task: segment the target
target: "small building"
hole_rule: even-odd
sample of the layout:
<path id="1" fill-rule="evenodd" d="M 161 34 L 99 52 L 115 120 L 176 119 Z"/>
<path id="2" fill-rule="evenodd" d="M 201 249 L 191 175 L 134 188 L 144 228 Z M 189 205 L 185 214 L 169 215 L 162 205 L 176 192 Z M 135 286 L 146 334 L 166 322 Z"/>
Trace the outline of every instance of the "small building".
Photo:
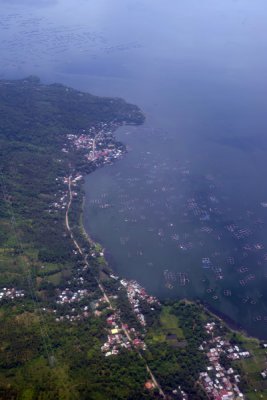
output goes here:
<path id="1" fill-rule="evenodd" d="M 149 390 L 153 390 L 155 387 L 154 383 L 152 382 L 154 381 L 148 380 L 145 384 L 145 386 L 144 384 L 145 389 Z"/>

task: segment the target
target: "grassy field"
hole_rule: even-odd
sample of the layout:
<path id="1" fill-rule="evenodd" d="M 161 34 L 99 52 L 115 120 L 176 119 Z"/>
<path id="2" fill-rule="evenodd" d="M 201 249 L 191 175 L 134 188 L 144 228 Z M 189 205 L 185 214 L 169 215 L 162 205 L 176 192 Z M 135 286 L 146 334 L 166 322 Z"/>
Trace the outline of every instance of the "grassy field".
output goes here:
<path id="1" fill-rule="evenodd" d="M 184 335 L 182 330 L 179 325 L 179 320 L 175 315 L 171 314 L 171 307 L 165 305 L 162 309 L 160 316 L 160 326 L 157 327 L 152 329 L 149 333 L 149 334 L 148 338 L 154 342 L 167 342 L 166 335 L 171 334 L 176 335 L 178 341 L 183 341 L 184 339 Z"/>
<path id="2" fill-rule="evenodd" d="M 255 400 L 266 399 L 267 397 L 267 392 L 265 391 L 260 391 L 256 390 L 258 391 L 254 391 L 247 393 L 246 394 L 246 399 L 249 400 Z"/>
<path id="3" fill-rule="evenodd" d="M 265 380 L 261 377 L 261 372 L 267 368 L 267 353 L 265 349 L 260 346 L 259 340 L 254 338 L 250 338 L 246 336 L 241 333 L 237 333 L 236 336 L 240 342 L 240 346 L 245 349 L 249 351 L 252 356 L 251 358 L 245 359 L 235 362 L 236 367 L 241 367 L 247 384 L 246 394 L 246 398 L 249 400 L 267 399 L 267 379 Z"/>

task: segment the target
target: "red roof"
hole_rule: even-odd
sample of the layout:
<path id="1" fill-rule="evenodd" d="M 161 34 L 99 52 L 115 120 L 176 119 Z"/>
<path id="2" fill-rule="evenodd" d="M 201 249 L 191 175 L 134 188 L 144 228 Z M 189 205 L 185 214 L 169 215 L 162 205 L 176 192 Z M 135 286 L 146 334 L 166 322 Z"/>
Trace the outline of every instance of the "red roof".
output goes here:
<path id="1" fill-rule="evenodd" d="M 145 386 L 146 389 L 150 390 L 154 388 L 154 385 L 152 381 L 147 381 L 144 386 Z"/>

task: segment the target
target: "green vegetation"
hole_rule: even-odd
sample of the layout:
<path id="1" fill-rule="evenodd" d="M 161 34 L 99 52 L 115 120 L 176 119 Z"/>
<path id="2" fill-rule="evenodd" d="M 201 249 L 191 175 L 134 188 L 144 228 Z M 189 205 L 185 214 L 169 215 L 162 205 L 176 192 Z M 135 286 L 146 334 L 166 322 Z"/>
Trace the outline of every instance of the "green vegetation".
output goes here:
<path id="1" fill-rule="evenodd" d="M 144 391 L 144 384 L 148 377 L 143 361 L 134 353 L 127 353 L 111 359 L 105 358 L 100 351 L 105 335 L 105 318 L 96 318 L 89 312 L 89 318 L 74 322 L 68 322 L 66 317 L 72 308 L 68 306 L 61 307 L 60 313 L 64 318 L 62 322 L 57 322 L 54 313 L 58 308 L 55 304 L 58 289 L 66 287 L 68 279 L 82 266 L 82 259 L 74 251 L 73 244 L 65 229 L 65 211 L 63 207 L 56 209 L 50 206 L 67 192 L 63 178 L 74 172 L 90 173 L 95 166 L 70 152 L 62 152 L 68 133 L 76 134 L 102 123 L 117 125 L 124 123 L 142 124 L 144 118 L 136 106 L 129 105 L 119 99 L 102 98 L 79 92 L 61 85 L 42 85 L 36 77 L 17 81 L 0 81 L 0 170 L 1 176 L 0 207 L 0 287 L 14 287 L 25 290 L 26 297 L 22 300 L 3 300 L 0 304 L 0 399 L 125 399 L 156 398 Z M 82 189 L 77 185 L 77 197 L 73 202 L 70 218 L 74 233 L 83 247 L 90 247 L 79 224 L 82 204 Z M 89 292 L 89 301 L 99 297 L 97 285 L 91 270 L 83 274 L 87 278 L 84 286 Z M 92 270 L 97 270 L 98 260 L 91 259 Z M 79 308 L 86 304 L 81 302 Z"/>
<path id="2" fill-rule="evenodd" d="M 76 133 L 102 123 L 141 123 L 144 119 L 137 107 L 128 105 L 121 99 L 100 98 L 59 85 L 42 85 L 37 78 L 31 77 L 25 80 L 13 81 L 0 81 L 0 154 L 1 189 L 0 196 L 0 286 L 20 285 L 25 287 L 25 266 L 20 257 L 18 247 L 22 240 L 24 255 L 31 266 L 35 267 L 38 275 L 43 278 L 48 274 L 42 268 L 44 263 L 49 264 L 49 271 L 60 272 L 69 269 L 69 265 L 75 262 L 73 255 L 71 242 L 63 231 L 64 209 L 51 210 L 50 206 L 66 191 L 62 178 L 74 170 L 81 170 L 88 173 L 95 168 L 92 164 L 83 162 L 72 154 L 62 152 L 67 133 Z M 81 209 L 81 196 L 78 196 L 72 215 L 78 225 Z M 16 221 L 16 233 L 12 227 L 10 221 L 11 215 Z M 78 193 L 82 195 L 81 188 Z"/>
<path id="3" fill-rule="evenodd" d="M 242 378 L 242 385 L 249 400 L 260 399 L 267 397 L 267 379 L 263 379 L 261 374 L 267 367 L 267 350 L 263 348 L 259 340 L 254 338 L 250 338 L 239 332 L 230 332 L 229 336 L 232 343 L 236 343 L 242 348 L 250 352 L 251 356 L 250 358 L 241 360 L 234 363 L 235 368 L 240 371 Z"/>
<path id="4" fill-rule="evenodd" d="M 175 344 L 180 342 L 184 343 L 184 335 L 182 330 L 180 326 L 178 317 L 173 314 L 171 306 L 164 306 L 161 311 L 158 324 L 155 324 L 148 334 L 149 341 L 154 342 L 172 342 Z M 175 336 L 174 340 L 167 339 L 171 335 Z"/>
<path id="5" fill-rule="evenodd" d="M 149 330 L 147 342 L 149 345 L 149 350 L 145 355 L 157 377 L 167 392 L 171 394 L 180 386 L 188 394 L 190 399 L 194 399 L 199 400 L 207 398 L 201 387 L 196 383 L 198 379 L 199 373 L 206 369 L 207 361 L 205 355 L 199 350 L 199 346 L 205 337 L 204 324 L 202 320 L 199 307 L 193 304 L 181 301 L 176 303 L 164 305 L 157 319 Z"/>
<path id="6" fill-rule="evenodd" d="M 103 123 L 115 127 L 123 123 L 140 124 L 145 119 L 138 108 L 118 99 L 102 98 L 79 92 L 61 85 L 42 85 L 36 77 L 17 81 L 0 81 L 0 291 L 5 287 L 24 290 L 26 297 L 15 299 L 0 299 L 0 400 L 48 400 L 63 399 L 121 400 L 160 399 L 156 390 L 146 390 L 143 385 L 150 378 L 145 365 L 146 361 L 169 398 L 180 399 L 180 386 L 192 400 L 203 400 L 207 398 L 198 382 L 199 373 L 206 370 L 207 358 L 199 347 L 206 338 L 205 322 L 217 319 L 200 306 L 186 301 L 170 303 L 160 306 L 155 305 L 155 311 L 146 302 L 139 304 L 147 322 L 147 330 L 144 334 L 148 349 L 143 352 L 143 359 L 134 351 L 124 351 L 116 356 L 105 357 L 100 349 L 107 337 L 106 317 L 112 312 L 106 306 L 100 305 L 98 318 L 90 306 L 102 296 L 96 281 L 97 277 L 110 295 L 115 295 L 111 302 L 120 309 L 122 321 L 139 330 L 140 326 L 123 290 L 118 290 L 118 281 L 109 279 L 108 268 L 101 254 L 101 246 L 89 242 L 81 225 L 83 193 L 81 185 L 75 186 L 76 196 L 73 200 L 69 220 L 73 234 L 88 257 L 89 269 L 84 269 L 85 263 L 74 246 L 65 226 L 66 205 L 68 192 L 64 178 L 74 173 L 89 173 L 97 167 L 73 151 L 62 152 L 67 140 L 66 135 L 84 132 Z M 223 332 L 233 343 L 237 343 L 251 353 L 252 357 L 231 364 L 240 372 L 243 388 L 249 400 L 267 398 L 267 382 L 259 375 L 266 367 L 266 351 L 258 341 L 231 331 L 224 325 Z M 83 288 L 87 295 L 73 307 L 73 303 L 58 303 L 58 295 L 67 288 L 75 292 L 81 288 L 79 270 L 83 271 Z M 65 206 L 56 207 L 52 205 L 65 195 Z M 221 361 L 228 364 L 230 360 L 226 359 Z M 116 146 L 123 146 L 115 141 Z"/>
<path id="7" fill-rule="evenodd" d="M 78 324 L 56 324 L 52 318 L 46 318 L 46 328 L 49 333 L 49 355 L 53 354 L 54 359 L 50 359 L 51 365 L 47 363 L 46 353 L 39 328 L 39 322 L 36 316 L 31 313 L 17 315 L 16 319 L 8 316 L 9 309 L 1 319 L 0 333 L 1 347 L 0 380 L 0 399 L 16 398 L 21 399 L 27 398 L 38 399 L 105 399 L 152 398 L 144 393 L 143 388 L 144 383 L 147 379 L 146 369 L 136 353 L 126 352 L 115 358 L 107 359 L 99 351 L 101 344 L 104 327 L 104 321 L 100 319 L 91 317 L 89 321 Z M 9 340 L 12 331 L 12 342 Z"/>

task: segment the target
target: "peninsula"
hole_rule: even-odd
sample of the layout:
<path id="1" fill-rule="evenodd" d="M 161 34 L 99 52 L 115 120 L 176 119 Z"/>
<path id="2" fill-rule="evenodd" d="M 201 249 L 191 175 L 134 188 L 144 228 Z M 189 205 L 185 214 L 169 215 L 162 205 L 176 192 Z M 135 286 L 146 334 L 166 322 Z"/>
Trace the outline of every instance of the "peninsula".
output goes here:
<path id="1" fill-rule="evenodd" d="M 116 140 L 113 132 L 124 123 L 138 125 L 144 123 L 144 116 L 138 108 L 119 99 L 97 97 L 58 84 L 44 85 L 35 77 L 14 81 L 0 81 L 0 334 L 0 399 L 176 399 L 260 399 L 267 395 L 266 344 L 230 330 L 225 323 L 199 305 L 186 301 L 161 303 L 136 281 L 130 281 L 114 275 L 107 264 L 101 246 L 88 239 L 84 232 L 81 220 L 84 176 L 98 168 L 119 159 L 126 151 L 125 146 Z"/>

